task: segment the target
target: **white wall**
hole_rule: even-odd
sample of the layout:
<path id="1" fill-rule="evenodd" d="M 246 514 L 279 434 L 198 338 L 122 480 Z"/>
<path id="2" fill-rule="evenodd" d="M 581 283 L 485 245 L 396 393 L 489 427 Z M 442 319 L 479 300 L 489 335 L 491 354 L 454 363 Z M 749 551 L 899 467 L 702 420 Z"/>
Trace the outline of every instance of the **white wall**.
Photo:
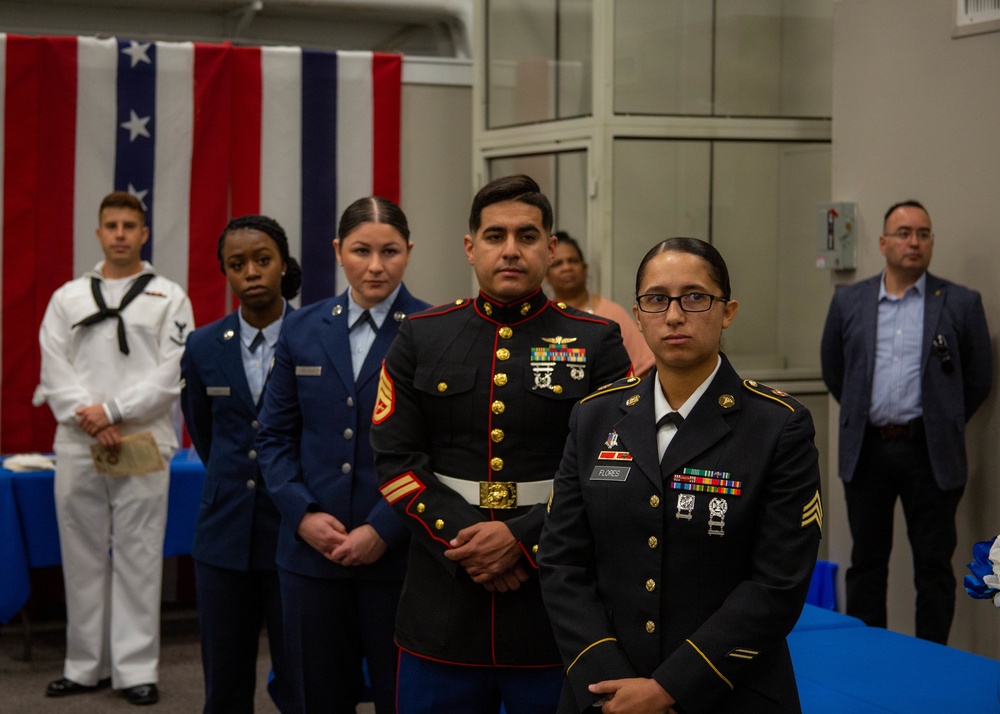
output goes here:
<path id="1" fill-rule="evenodd" d="M 957 609 L 950 645 L 986 656 L 1000 658 L 1000 615 L 990 602 L 972 601 L 960 587 L 973 543 L 1000 533 L 1000 423 L 997 336 L 1000 325 L 1000 256 L 996 248 L 1000 230 L 1000 143 L 997 132 L 1000 109 L 1000 33 L 951 39 L 955 3 L 941 0 L 839 0 L 835 7 L 832 199 L 859 203 L 860 244 L 857 271 L 831 278 L 848 283 L 878 272 L 885 263 L 876 246 L 884 209 L 898 200 L 916 198 L 928 207 L 937 234 L 931 272 L 981 291 L 991 329 L 994 352 L 994 391 L 967 429 L 971 474 L 959 512 L 959 545 L 952 563 L 959 580 Z M 901 514 L 897 510 L 895 548 L 890 568 L 889 629 L 913 634 L 912 566 Z M 826 495 L 827 517 L 825 525 L 831 558 L 848 565 L 850 546 L 840 482 L 833 478 L 834 488 Z M 831 400 L 831 447 L 836 445 L 836 404 Z M 835 447 L 830 458 L 831 473 L 835 473 Z"/>
<path id="2" fill-rule="evenodd" d="M 414 249 L 405 277 L 406 284 L 414 295 L 434 304 L 438 304 L 469 295 L 471 269 L 465 257 L 462 240 L 468 229 L 468 215 L 472 197 L 471 189 L 472 101 L 470 86 L 414 85 L 404 83 L 401 104 L 402 117 L 401 136 L 401 189 L 400 204 L 408 218 Z"/>

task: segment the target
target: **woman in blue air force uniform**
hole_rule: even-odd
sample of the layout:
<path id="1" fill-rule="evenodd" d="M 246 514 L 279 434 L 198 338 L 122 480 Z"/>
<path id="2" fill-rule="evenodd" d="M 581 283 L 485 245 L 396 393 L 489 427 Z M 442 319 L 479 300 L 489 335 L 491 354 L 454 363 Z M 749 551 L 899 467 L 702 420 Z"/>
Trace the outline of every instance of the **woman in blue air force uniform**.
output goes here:
<path id="1" fill-rule="evenodd" d="M 285 662 L 280 594 L 275 559 L 280 515 L 263 488 L 255 447 L 260 399 L 285 315 L 292 310 L 285 301 L 296 296 L 302 279 L 299 266 L 289 254 L 287 235 L 278 223 L 266 216 L 249 215 L 231 220 L 219 239 L 217 254 L 223 272 L 240 304 L 239 310 L 190 334 L 181 366 L 186 383 L 182 393 L 182 405 L 190 437 L 206 467 L 206 478 L 193 546 L 206 694 L 205 712 L 253 713 L 258 640 L 262 623 L 266 623 L 274 673 L 268 689 L 280 712 L 297 712 Z"/>
<path id="2" fill-rule="evenodd" d="M 738 376 L 719 348 L 722 330 L 730 325 L 737 312 L 725 263 L 713 246 L 692 238 L 670 238 L 651 249 L 638 268 L 634 314 L 656 360 L 656 373 L 640 382 L 620 381 L 586 398 L 576 407 L 539 547 L 539 565 L 544 598 L 567 671 L 559 712 L 665 712 L 691 714 L 698 712 L 783 713 L 801 711 L 786 637 L 798 618 L 807 593 L 821 532 L 820 484 L 812 421 L 807 409 L 786 394 Z"/>
<path id="3" fill-rule="evenodd" d="M 340 296 L 302 308 L 290 316 L 280 339 L 261 414 L 260 459 L 267 487 L 283 517 L 277 559 L 280 575 L 288 652 L 302 706 L 307 712 L 354 712 L 362 691 L 361 656 L 367 660 L 377 714 L 394 713 L 397 654 L 392 631 L 405 568 L 408 531 L 378 490 L 369 435 L 382 361 L 406 316 L 429 306 L 409 294 L 402 281 L 412 245 L 405 215 L 394 202 L 374 196 L 355 201 L 342 215 L 333 248 L 351 286 Z"/>

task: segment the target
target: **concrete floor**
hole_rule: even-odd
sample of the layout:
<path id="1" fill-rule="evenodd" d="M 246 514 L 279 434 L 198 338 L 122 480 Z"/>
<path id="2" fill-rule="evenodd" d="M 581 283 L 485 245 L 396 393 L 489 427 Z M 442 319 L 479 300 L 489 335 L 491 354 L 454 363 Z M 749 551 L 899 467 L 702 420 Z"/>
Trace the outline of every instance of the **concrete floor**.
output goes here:
<path id="1" fill-rule="evenodd" d="M 108 690 L 58 699 L 44 696 L 46 684 L 61 676 L 65 644 L 64 621 L 52 621 L 32 624 L 31 659 L 25 662 L 25 629 L 19 615 L 8 625 L 0 627 L 0 713 L 7 714 L 100 714 L 107 712 L 127 712 L 134 714 L 145 711 L 151 714 L 195 714 L 203 708 L 203 680 L 196 613 L 192 610 L 164 610 L 161 628 L 160 702 L 152 707 L 133 707 L 115 692 Z M 270 664 L 266 636 L 262 635 L 258 653 L 256 714 L 278 714 L 264 687 Z M 358 714 L 374 714 L 374 707 L 369 702 L 358 706 Z"/>

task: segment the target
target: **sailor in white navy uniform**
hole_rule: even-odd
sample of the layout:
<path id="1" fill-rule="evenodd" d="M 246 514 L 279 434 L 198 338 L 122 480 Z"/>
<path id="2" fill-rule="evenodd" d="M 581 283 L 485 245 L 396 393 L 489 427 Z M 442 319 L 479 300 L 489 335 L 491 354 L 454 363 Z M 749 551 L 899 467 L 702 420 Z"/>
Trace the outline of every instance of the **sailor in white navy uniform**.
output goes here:
<path id="1" fill-rule="evenodd" d="M 35 403 L 48 403 L 58 423 L 54 446 L 56 457 L 55 495 L 67 604 L 67 650 L 63 678 L 50 683 L 45 694 L 57 697 L 89 692 L 110 684 L 136 705 L 157 702 L 162 557 L 170 470 L 117 478 L 97 473 L 89 448 L 96 443 L 118 450 L 124 435 L 151 432 L 167 464 L 178 443 L 172 416 L 180 391 L 180 362 L 187 336 L 194 326 L 191 304 L 181 286 L 159 275 L 140 256 L 149 235 L 141 203 L 128 193 L 114 192 L 103 199 L 96 233 L 106 258 L 91 271 L 59 288 L 52 296 L 40 327 L 41 379 Z"/>

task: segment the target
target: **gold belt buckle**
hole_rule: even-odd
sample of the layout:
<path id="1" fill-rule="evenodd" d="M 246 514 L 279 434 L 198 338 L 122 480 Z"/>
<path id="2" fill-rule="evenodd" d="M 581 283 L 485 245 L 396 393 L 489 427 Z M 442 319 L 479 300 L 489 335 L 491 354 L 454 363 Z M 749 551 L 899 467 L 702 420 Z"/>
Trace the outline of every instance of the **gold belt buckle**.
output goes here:
<path id="1" fill-rule="evenodd" d="M 479 482 L 480 490 L 480 507 L 491 509 L 512 509 L 517 507 L 517 483 L 500 481 L 484 482 Z"/>

